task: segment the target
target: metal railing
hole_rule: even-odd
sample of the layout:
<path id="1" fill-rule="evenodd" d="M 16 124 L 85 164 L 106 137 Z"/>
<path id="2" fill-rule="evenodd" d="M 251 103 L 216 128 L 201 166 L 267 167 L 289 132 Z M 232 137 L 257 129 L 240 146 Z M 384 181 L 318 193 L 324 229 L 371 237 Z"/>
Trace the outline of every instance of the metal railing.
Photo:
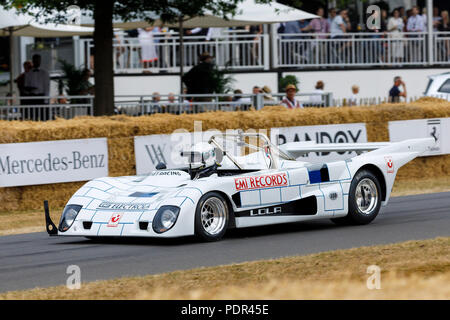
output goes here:
<path id="1" fill-rule="evenodd" d="M 215 63 L 221 68 L 254 70 L 258 70 L 281 67 L 286 68 L 296 68 L 300 67 L 317 68 L 356 66 L 394 66 L 436 64 L 445 65 L 450 64 L 450 32 L 433 32 L 433 57 L 428 57 L 428 33 L 407 32 L 397 33 L 347 33 L 336 37 L 331 34 L 304 33 L 300 34 L 272 34 L 270 41 L 268 34 L 259 35 L 227 32 L 216 38 L 207 40 L 207 36 L 187 36 L 184 43 L 184 68 L 187 70 L 198 63 L 200 54 L 207 51 L 215 57 Z M 179 72 L 179 39 L 177 33 L 155 33 L 153 42 L 144 45 L 154 50 L 154 55 L 157 59 L 152 62 L 144 63 L 142 59 L 142 42 L 137 38 L 114 39 L 114 64 L 116 73 L 142 73 Z M 77 46 L 82 49 L 80 64 L 92 67 L 89 63 L 93 47 L 93 39 L 79 39 Z"/>
<path id="2" fill-rule="evenodd" d="M 170 113 L 174 114 L 189 113 L 197 113 L 213 111 L 243 111 L 253 109 L 259 110 L 266 106 L 280 105 L 281 101 L 285 94 L 277 93 L 275 94 L 204 94 L 162 95 L 155 96 L 149 95 L 135 96 L 137 95 L 121 95 L 115 96 L 115 107 L 116 113 L 134 116 L 159 113 Z M 297 93 L 296 98 L 304 107 L 326 107 L 331 105 L 333 100 L 332 94 L 328 92 L 322 93 Z"/>
<path id="3" fill-rule="evenodd" d="M 212 94 L 154 95 L 116 95 L 114 109 L 116 114 L 123 114 L 131 116 L 149 115 L 159 113 L 181 114 L 186 113 L 198 113 L 214 111 L 244 111 L 252 109 L 259 110 L 266 106 L 280 105 L 284 94 Z M 83 96 L 62 96 L 4 97 L 0 97 L 0 120 L 18 120 L 45 121 L 60 118 L 70 119 L 75 117 L 94 114 L 94 96 L 87 95 Z M 298 93 L 295 98 L 306 107 L 324 107 L 329 106 L 333 103 L 332 93 Z"/>
<path id="4" fill-rule="evenodd" d="M 36 96 L 28 97 L 0 97 L 0 120 L 18 120 L 45 121 L 52 120 L 59 118 L 71 119 L 77 116 L 88 115 L 93 115 L 93 96 Z"/>
<path id="5" fill-rule="evenodd" d="M 311 67 L 352 66 L 403 65 L 422 65 L 428 61 L 427 56 L 427 34 L 423 33 L 348 33 L 335 37 L 331 34 L 281 34 L 277 36 L 278 46 L 278 67 L 296 67 L 300 66 Z"/>
<path id="6" fill-rule="evenodd" d="M 351 101 L 351 99 L 349 98 L 343 98 L 333 99 L 332 104 L 332 105 L 337 107 L 348 106 L 373 106 L 387 103 L 391 103 L 389 99 L 389 97 L 359 97 Z M 406 99 L 402 97 L 399 102 L 412 102 L 416 101 L 420 98 L 416 96 L 412 96 L 414 97 L 407 97 Z"/>
<path id="7" fill-rule="evenodd" d="M 244 69 L 269 69 L 268 35 L 225 34 L 220 37 L 208 40 L 206 36 L 189 36 L 184 41 L 184 68 L 187 70 L 197 64 L 201 53 L 208 52 L 215 57 L 215 64 L 220 68 L 225 68 L 233 70 Z M 115 73 L 127 73 L 146 72 L 150 73 L 169 72 L 178 72 L 180 63 L 179 58 L 180 43 L 176 33 L 155 33 L 153 42 L 149 41 L 141 41 L 137 38 L 131 38 L 113 39 Z M 83 53 L 81 64 L 88 66 L 94 45 L 92 39 L 79 39 Z M 144 58 L 152 58 L 152 61 L 144 62 Z"/>
<path id="8" fill-rule="evenodd" d="M 281 93 L 268 94 L 230 94 L 164 95 L 115 95 L 115 113 L 133 116 L 150 115 L 160 113 L 180 114 L 185 113 L 198 113 L 216 111 L 237 111 L 258 110 L 268 106 L 279 106 L 285 95 Z M 93 96 L 65 96 L 47 97 L 19 97 L 15 98 L 5 97 L 0 97 L 0 120 L 21 120 L 44 121 L 60 118 L 70 119 L 78 116 L 93 115 Z M 330 92 L 316 93 L 298 93 L 295 98 L 300 102 L 303 107 L 358 106 L 364 106 L 377 105 L 389 102 L 389 97 L 361 97 L 351 102 L 346 98 L 334 99 Z M 445 94 L 431 96 L 442 99 L 450 100 L 450 95 Z M 412 102 L 416 101 L 419 97 L 413 96 L 401 101 Z"/>
<path id="9" fill-rule="evenodd" d="M 450 32 L 435 32 L 434 35 L 434 63 L 443 64 L 450 64 Z"/>

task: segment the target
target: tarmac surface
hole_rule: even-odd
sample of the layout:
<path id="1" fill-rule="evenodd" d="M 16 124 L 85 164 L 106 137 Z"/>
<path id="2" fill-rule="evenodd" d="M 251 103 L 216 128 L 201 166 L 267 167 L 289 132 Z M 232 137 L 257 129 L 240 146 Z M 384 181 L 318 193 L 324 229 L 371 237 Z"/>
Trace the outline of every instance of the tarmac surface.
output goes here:
<path id="1" fill-rule="evenodd" d="M 379 215 L 371 224 L 363 226 L 337 226 L 328 220 L 233 230 L 230 230 L 222 241 L 211 243 L 202 243 L 193 237 L 178 239 L 122 239 L 98 242 L 80 238 L 49 237 L 46 233 L 35 233 L 5 236 L 0 237 L 0 292 L 65 284 L 69 276 L 66 272 L 69 265 L 78 265 L 81 270 L 81 281 L 90 281 L 151 274 L 156 274 L 205 266 L 211 266 L 297 255 L 301 255 L 332 250 L 431 238 L 450 236 L 450 192 L 391 198 L 387 207 L 383 207 Z"/>

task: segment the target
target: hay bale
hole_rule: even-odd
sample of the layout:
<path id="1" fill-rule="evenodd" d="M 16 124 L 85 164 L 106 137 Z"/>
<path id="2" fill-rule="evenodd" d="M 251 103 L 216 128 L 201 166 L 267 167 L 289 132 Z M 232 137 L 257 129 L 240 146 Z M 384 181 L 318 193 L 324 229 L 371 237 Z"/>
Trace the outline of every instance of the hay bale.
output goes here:
<path id="1" fill-rule="evenodd" d="M 132 175 L 136 174 L 133 136 L 160 134 L 169 134 L 180 127 L 190 131 L 194 131 L 194 121 L 202 121 L 202 130 L 215 129 L 219 130 L 234 129 L 266 129 L 277 127 L 336 124 L 365 122 L 369 141 L 389 141 L 388 121 L 413 119 L 450 117 L 450 102 L 434 98 L 423 98 L 411 103 L 383 104 L 376 106 L 313 108 L 290 110 L 283 107 L 266 107 L 259 111 L 213 112 L 198 114 L 184 114 L 180 115 L 158 114 L 149 116 L 131 117 L 122 115 L 107 117 L 96 117 L 84 116 L 69 120 L 61 119 L 48 122 L 14 121 L 0 121 L 0 143 L 14 143 L 104 137 L 108 138 L 109 172 L 111 176 Z M 0 211 L 13 210 L 42 209 L 42 200 L 49 199 L 53 208 L 62 208 L 69 198 L 83 183 L 75 182 L 46 185 L 0 188 Z M 398 179 L 422 179 L 424 170 L 430 175 L 437 177 L 449 174 L 450 155 L 418 158 L 399 170 Z"/>

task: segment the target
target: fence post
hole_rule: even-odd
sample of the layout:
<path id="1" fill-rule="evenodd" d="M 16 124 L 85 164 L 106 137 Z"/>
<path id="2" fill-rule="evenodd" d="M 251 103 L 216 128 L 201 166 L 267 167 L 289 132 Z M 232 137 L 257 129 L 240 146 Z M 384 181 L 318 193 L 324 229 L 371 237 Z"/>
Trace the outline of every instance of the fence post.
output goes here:
<path id="1" fill-rule="evenodd" d="M 326 100 L 325 102 L 327 107 L 331 106 L 331 102 L 333 101 L 333 94 L 330 92 L 326 94 Z"/>
<path id="2" fill-rule="evenodd" d="M 273 24 L 271 24 L 270 26 L 271 34 L 270 32 L 271 40 L 271 54 L 272 68 L 277 68 L 278 66 L 278 52 L 279 48 L 278 41 L 278 34 L 276 28 L 277 27 Z"/>
<path id="3" fill-rule="evenodd" d="M 94 98 L 92 95 L 90 98 L 90 115 L 93 116 L 94 114 Z"/>
<path id="4" fill-rule="evenodd" d="M 269 50 L 270 50 L 268 34 L 263 34 L 263 37 L 261 38 L 263 42 L 263 52 L 264 70 L 269 70 L 270 68 Z"/>
<path id="5" fill-rule="evenodd" d="M 144 105 L 144 97 L 142 96 L 140 96 L 140 100 L 139 104 L 140 102 L 141 111 L 141 115 L 144 115 L 145 114 Z"/>
<path id="6" fill-rule="evenodd" d="M 263 96 L 261 93 L 258 93 L 256 96 L 256 109 L 259 110 L 260 110 L 264 107 Z"/>

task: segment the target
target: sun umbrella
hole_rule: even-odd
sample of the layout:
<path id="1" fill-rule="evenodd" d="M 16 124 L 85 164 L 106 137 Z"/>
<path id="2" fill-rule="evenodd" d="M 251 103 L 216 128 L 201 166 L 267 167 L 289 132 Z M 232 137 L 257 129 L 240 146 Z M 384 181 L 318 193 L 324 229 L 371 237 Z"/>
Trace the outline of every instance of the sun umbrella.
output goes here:
<path id="1" fill-rule="evenodd" d="M 78 35 L 89 35 L 93 33 L 94 29 L 89 27 L 84 27 L 72 25 L 66 25 L 50 23 L 45 23 L 37 22 L 33 16 L 19 12 L 15 9 L 6 10 L 0 7 L 0 36 L 9 36 L 10 46 L 10 92 L 12 97 L 13 91 L 13 82 L 14 76 L 12 67 L 14 58 L 13 43 L 13 36 L 22 36 L 46 38 L 47 37 L 64 37 Z"/>

